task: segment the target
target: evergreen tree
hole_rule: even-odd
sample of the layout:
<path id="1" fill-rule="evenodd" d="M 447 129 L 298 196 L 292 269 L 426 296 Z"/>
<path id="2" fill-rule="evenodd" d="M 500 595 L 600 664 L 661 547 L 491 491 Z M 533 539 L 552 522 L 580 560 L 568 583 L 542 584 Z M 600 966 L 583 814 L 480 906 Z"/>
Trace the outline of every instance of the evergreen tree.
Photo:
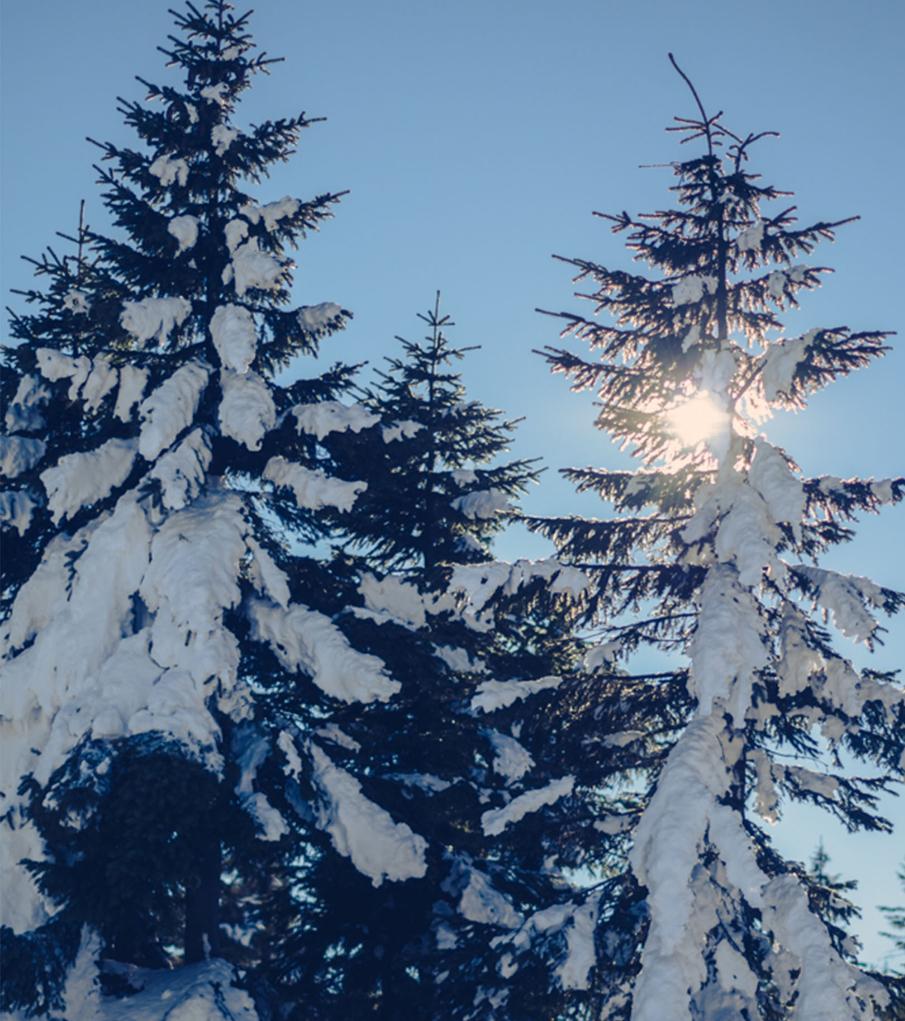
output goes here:
<path id="1" fill-rule="evenodd" d="M 574 662 L 578 644 L 569 633 L 570 600 L 557 596 L 540 607 L 536 594 L 542 580 L 564 574 L 559 564 L 503 564 L 489 561 L 489 541 L 510 520 L 512 504 L 536 475 L 529 461 L 500 462 L 515 424 L 467 397 L 458 367 L 468 350 L 449 343 L 450 317 L 441 313 L 438 296 L 433 308 L 420 317 L 429 330 L 422 343 L 400 339 L 403 349 L 362 395 L 362 404 L 384 424 L 379 431 L 352 436 L 323 424 L 321 439 L 340 465 L 348 459 L 367 487 L 346 519 L 348 553 L 354 563 L 365 605 L 353 610 L 359 626 L 376 630 L 375 645 L 403 687 L 387 704 L 350 708 L 330 718 L 330 756 L 425 842 L 426 873 L 403 884 L 370 883 L 349 864 L 327 854 L 314 856 L 300 875 L 314 907 L 300 926 L 290 929 L 281 956 L 291 967 L 277 979 L 300 1016 L 365 1017 L 548 1018 L 563 1011 L 569 989 L 583 986 L 582 966 L 566 935 L 578 905 L 555 857 L 561 827 L 576 805 L 555 742 L 528 747 L 520 742 L 522 698 L 555 686 Z M 546 942 L 519 966 L 500 944 L 524 938 L 539 910 L 552 907 Z M 507 613 L 500 597 L 491 611 L 474 588 L 509 590 L 508 603 L 520 603 L 518 615 Z M 342 422 L 349 409 L 336 405 L 333 422 Z M 535 609 L 524 606 L 533 588 Z"/>
<path id="2" fill-rule="evenodd" d="M 207 1016 L 252 1017 L 249 995 L 232 985 L 239 965 L 265 1014 L 273 964 L 268 927 L 296 924 L 301 909 L 293 871 L 311 848 L 353 858 L 368 841 L 368 867 L 399 881 L 423 871 L 423 840 L 357 791 L 311 737 L 342 704 L 388 700 L 401 686 L 369 646 L 370 632 L 345 625 L 342 611 L 361 600 L 354 576 L 325 546 L 366 485 L 340 474 L 314 428 L 352 384 L 348 366 L 279 386 L 275 374 L 342 326 L 349 315 L 335 303 L 290 307 L 290 247 L 330 216 L 338 194 L 260 204 L 244 188 L 263 182 L 272 163 L 287 158 L 311 119 L 303 115 L 242 129 L 233 122 L 237 101 L 255 76 L 274 62 L 255 51 L 246 22 L 223 0 L 174 14 L 178 31 L 164 52 L 185 77 L 182 86 L 145 84 L 151 104 L 120 101 L 124 119 L 141 140 L 138 149 L 103 143 L 99 173 L 114 234 L 80 229 L 78 256 L 59 259 L 51 250 L 36 266 L 49 285 L 26 292 L 28 311 L 12 319 L 16 346 L 3 354 L 7 433 L 0 443 L 3 473 L 13 481 L 0 506 L 12 556 L 5 558 L 2 689 L 4 874 L 3 1008 L 37 1015 L 64 1009 L 69 1019 L 118 1015 L 114 996 L 131 995 L 135 1011 L 209 1010 Z M 342 429 L 375 428 L 375 416 L 353 406 Z M 373 827 L 336 836 L 350 810 Z"/>
<path id="3" fill-rule="evenodd" d="M 553 370 L 571 376 L 574 389 L 594 388 L 602 400 L 596 424 L 643 461 L 637 472 L 578 467 L 565 472 L 581 489 L 596 491 L 623 515 L 610 519 L 533 519 L 532 526 L 556 541 L 561 559 L 584 568 L 590 585 L 586 602 L 608 633 L 600 659 L 649 666 L 644 650 L 686 654 L 689 667 L 654 677 L 612 669 L 588 707 L 611 725 L 639 797 L 629 821 L 632 841 L 626 900 L 598 932 L 598 990 L 603 1016 L 641 1021 L 726 1017 L 847 1021 L 879 1017 L 889 996 L 880 981 L 856 967 L 856 946 L 820 878 L 783 859 L 756 818 L 775 820 L 784 801 L 816 803 L 852 829 L 889 830 L 890 824 L 876 812 L 876 796 L 903 773 L 903 694 L 891 674 L 857 669 L 835 645 L 836 633 L 872 648 L 882 632 L 875 615 L 901 609 L 905 595 L 818 565 L 824 551 L 852 537 L 852 518 L 902 498 L 905 479 L 804 478 L 792 458 L 758 430 L 774 408 L 803 409 L 810 393 L 883 354 L 888 333 L 837 326 L 784 337 L 781 314 L 819 284 L 827 268 L 798 262 L 848 220 L 798 226 L 784 195 L 747 169 L 752 147 L 767 134 L 736 136 L 718 115 L 708 117 L 687 77 L 699 111 L 670 128 L 703 151 L 672 165 L 677 206 L 647 215 L 606 215 L 650 275 L 568 258 L 598 312 L 612 316 L 612 324 L 566 312 L 555 314 L 600 357 L 594 361 L 555 347 L 545 353 Z M 872 764 L 874 776 L 855 776 L 843 767 L 842 755 Z M 608 697 L 622 685 L 623 704 Z"/>

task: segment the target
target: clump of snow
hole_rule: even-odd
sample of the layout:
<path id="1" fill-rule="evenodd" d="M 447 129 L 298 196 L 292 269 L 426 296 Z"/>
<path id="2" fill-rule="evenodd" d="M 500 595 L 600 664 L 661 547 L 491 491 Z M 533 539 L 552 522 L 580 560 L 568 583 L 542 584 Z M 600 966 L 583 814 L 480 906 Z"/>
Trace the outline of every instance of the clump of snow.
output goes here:
<path id="1" fill-rule="evenodd" d="M 510 899 L 494 888 L 487 875 L 472 867 L 469 871 L 469 881 L 462 893 L 459 905 L 459 912 L 469 921 L 511 929 L 517 928 L 522 924 L 523 916 L 514 907 Z"/>
<path id="2" fill-rule="evenodd" d="M 572 912 L 570 925 L 566 931 L 566 956 L 555 971 L 564 989 L 578 989 L 585 990 L 589 988 L 589 973 L 596 963 L 594 934 L 597 917 L 597 900 L 591 897 L 585 904 Z"/>
<path id="3" fill-rule="evenodd" d="M 485 835 L 492 836 L 500 834 L 510 825 L 519 821 L 526 815 L 554 803 L 561 798 L 571 794 L 574 786 L 574 776 L 565 776 L 540 788 L 527 791 L 513 799 L 501 808 L 484 812 L 481 817 L 482 828 Z"/>
<path id="4" fill-rule="evenodd" d="M 781 451 L 760 437 L 755 442 L 755 456 L 749 472 L 749 481 L 763 498 L 774 521 L 790 523 L 798 535 L 800 531 L 800 524 L 805 508 L 805 494 L 800 480 L 794 475 Z"/>
<path id="5" fill-rule="evenodd" d="M 119 369 L 119 385 L 113 414 L 122 421 L 127 423 L 130 419 L 133 407 L 142 397 L 148 376 L 147 370 L 126 363 Z"/>
<path id="6" fill-rule="evenodd" d="M 130 474 L 136 455 L 136 441 L 113 438 L 107 441 L 94 450 L 65 455 L 60 458 L 56 465 L 42 472 L 40 477 L 48 496 L 48 504 L 54 523 L 58 523 L 61 519 L 74 516 L 79 510 L 109 496 L 114 489 L 123 484 Z"/>
<path id="7" fill-rule="evenodd" d="M 763 221 L 759 221 L 758 223 L 741 231 L 738 235 L 736 241 L 737 248 L 739 252 L 753 251 L 759 251 L 762 245 L 763 241 L 765 225 Z"/>
<path id="8" fill-rule="evenodd" d="M 259 207 L 252 203 L 247 203 L 240 209 L 240 213 L 248 219 L 251 223 L 256 224 L 263 219 L 267 232 L 273 232 L 279 225 L 280 220 L 294 216 L 297 212 L 301 203 L 296 199 L 289 196 L 284 197 Z"/>
<path id="9" fill-rule="evenodd" d="M 82 388 L 81 396 L 87 412 L 93 412 L 97 410 L 106 395 L 116 386 L 118 379 L 117 369 L 113 366 L 107 356 L 101 355 L 93 360 L 91 370 Z"/>
<path id="10" fill-rule="evenodd" d="M 46 448 L 45 442 L 39 439 L 15 435 L 9 436 L 0 436 L 0 474 L 9 478 L 15 478 L 38 464 L 44 455 Z"/>
<path id="11" fill-rule="evenodd" d="M 257 238 L 250 238 L 234 248 L 231 262 L 222 273 L 224 283 L 234 280 L 237 295 L 243 297 L 248 289 L 272 290 L 279 289 L 284 272 L 284 265 L 272 254 L 260 250 Z"/>
<path id="12" fill-rule="evenodd" d="M 166 342 L 174 328 L 181 326 L 192 310 L 191 304 L 187 299 L 178 297 L 148 298 L 137 301 L 127 301 L 123 303 L 123 310 L 120 319 L 123 328 L 142 344 L 155 339 L 161 344 Z"/>
<path id="13" fill-rule="evenodd" d="M 856 642 L 870 642 L 877 627 L 877 622 L 867 607 L 881 608 L 884 600 L 881 589 L 870 579 L 842 574 L 805 565 L 798 565 L 795 569 L 797 574 L 807 579 L 817 590 L 816 598 L 819 605 L 831 613 L 834 625 L 847 637 Z"/>
<path id="14" fill-rule="evenodd" d="M 496 594 L 512 595 L 518 592 L 521 587 L 539 579 L 547 580 L 549 591 L 554 594 L 567 594 L 573 599 L 577 599 L 589 586 L 588 579 L 580 569 L 565 565 L 552 558 L 538 561 L 520 560 L 514 563 L 496 562 L 471 565 L 456 565 L 450 579 L 450 591 L 462 593 L 468 606 L 479 613 Z"/>
<path id="15" fill-rule="evenodd" d="M 251 371 L 241 374 L 224 369 L 220 375 L 222 398 L 219 409 L 219 421 L 222 433 L 253 450 L 260 449 L 263 438 L 276 422 L 276 412 L 270 387 L 262 377 Z"/>
<path id="16" fill-rule="evenodd" d="M 260 792 L 251 792 L 242 798 L 242 806 L 257 823 L 258 834 L 261 839 L 268 841 L 276 841 L 289 832 L 289 827 L 281 814 L 270 803 L 266 796 Z"/>
<path id="17" fill-rule="evenodd" d="M 168 231 L 178 242 L 177 255 L 193 247 L 197 241 L 199 229 L 198 219 L 194 216 L 186 214 L 172 218 L 168 226 Z"/>
<path id="18" fill-rule="evenodd" d="M 305 670 L 322 691 L 344 702 L 385 702 L 400 689 L 401 685 L 386 674 L 384 662 L 374 655 L 359 652 L 352 647 L 340 629 L 325 615 L 302 606 L 294 605 L 287 609 L 259 600 L 252 600 L 247 608 L 253 637 L 270 645 L 282 665 L 292 671 Z"/>
<path id="19" fill-rule="evenodd" d="M 382 429 L 382 437 L 385 443 L 390 443 L 404 438 L 409 439 L 413 437 L 419 431 L 425 427 L 422 424 L 411 420 L 403 420 L 391 426 L 384 426 Z"/>
<path id="20" fill-rule="evenodd" d="M 242 306 L 227 304 L 218 307 L 211 319 L 210 330 L 214 346 L 224 367 L 239 373 L 247 372 L 255 358 L 257 343 L 255 321 L 250 310 Z"/>
<path id="21" fill-rule="evenodd" d="M 287 609 L 290 601 L 290 593 L 287 576 L 277 565 L 266 549 L 259 544 L 254 538 L 249 536 L 247 540 L 247 547 L 253 558 L 250 567 L 250 573 L 251 579 L 257 590 L 271 599 L 283 609 Z"/>
<path id="22" fill-rule="evenodd" d="M 495 754 L 493 762 L 493 769 L 510 783 L 520 780 L 535 764 L 533 757 L 515 738 L 492 729 L 488 735 Z"/>
<path id="23" fill-rule="evenodd" d="M 170 446 L 180 433 L 191 424 L 198 406 L 201 394 L 208 381 L 208 370 L 195 361 L 189 361 L 178 369 L 146 398 L 139 407 L 142 425 L 139 441 L 139 451 L 146 460 L 153 460 L 165 449 Z"/>
<path id="24" fill-rule="evenodd" d="M 374 887 L 379 887 L 385 879 L 400 881 L 423 877 L 428 869 L 425 854 L 427 843 L 406 824 L 395 822 L 389 813 L 363 795 L 360 783 L 348 772 L 336 766 L 316 744 L 312 743 L 310 749 L 314 767 L 314 778 L 326 797 L 318 812 L 318 825 L 329 834 L 336 850 L 350 859 L 357 870 L 370 878 Z"/>
<path id="25" fill-rule="evenodd" d="M 776 342 L 770 345 L 764 356 L 761 371 L 761 380 L 766 400 L 773 403 L 780 394 L 788 394 L 799 364 L 807 359 L 809 348 L 819 331 L 815 329 L 800 337 Z"/>
<path id="26" fill-rule="evenodd" d="M 228 85 L 224 82 L 220 82 L 202 88 L 200 93 L 203 98 L 222 107 L 228 104 Z"/>
<path id="27" fill-rule="evenodd" d="M 216 155 L 221 158 L 238 136 L 238 130 L 227 126 L 223 124 L 216 124 L 211 131 L 211 142 Z"/>
<path id="28" fill-rule="evenodd" d="M 164 508 L 174 510 L 180 510 L 199 494 L 211 459 L 211 448 L 205 432 L 200 428 L 195 428 L 179 444 L 159 458 L 149 476 L 160 483 Z"/>
<path id="29" fill-rule="evenodd" d="M 326 302 L 311 306 L 302 306 L 297 313 L 297 320 L 302 329 L 310 333 L 319 333 L 329 326 L 332 321 L 342 313 L 342 306 L 331 302 Z"/>
<path id="30" fill-rule="evenodd" d="M 291 410 L 296 419 L 299 432 L 317 436 L 317 440 L 323 440 L 329 433 L 350 431 L 356 433 L 377 424 L 380 416 L 368 411 L 362 404 L 345 405 L 337 401 L 325 401 L 321 402 L 295 405 Z"/>
<path id="31" fill-rule="evenodd" d="M 515 702 L 539 691 L 557 687 L 563 682 L 561 677 L 552 675 L 529 681 L 484 681 L 478 687 L 470 705 L 472 712 L 490 712 L 507 707 Z"/>
<path id="32" fill-rule="evenodd" d="M 14 528 L 22 536 L 28 530 L 34 510 L 38 506 L 29 494 L 23 490 L 4 489 L 0 494 L 0 521 L 5 527 Z"/>
<path id="33" fill-rule="evenodd" d="M 237 605 L 241 596 L 238 581 L 240 560 L 244 552 L 246 527 L 241 499 L 232 494 L 206 497 L 170 515 L 158 530 L 151 544 L 151 560 L 141 584 L 140 593 L 145 603 L 155 614 L 151 629 L 152 655 L 163 666 L 186 671 L 200 684 L 214 677 L 224 692 L 234 687 L 238 666 L 238 643 L 223 621 L 223 611 Z"/>
<path id="34" fill-rule="evenodd" d="M 39 429 L 44 426 L 44 417 L 39 408 L 51 397 L 49 391 L 40 382 L 37 376 L 29 374 L 21 378 L 15 394 L 6 411 L 4 420 L 7 430 L 11 432 Z"/>
<path id="35" fill-rule="evenodd" d="M 781 270 L 775 270 L 768 275 L 768 292 L 775 302 L 781 302 L 785 296 L 785 292 L 787 279 L 787 274 Z"/>
<path id="36" fill-rule="evenodd" d="M 168 154 L 162 154 L 153 161 L 149 167 L 149 172 L 158 178 L 162 187 L 169 187 L 176 181 L 182 187 L 186 186 L 189 166 L 182 158 L 173 158 Z"/>
<path id="37" fill-rule="evenodd" d="M 68 397 L 70 401 L 74 401 L 77 397 L 81 387 L 87 379 L 91 369 L 91 361 L 86 356 L 72 357 L 54 349 L 40 348 L 36 352 L 38 366 L 43 376 L 52 381 L 68 378 L 71 382 Z"/>
<path id="38" fill-rule="evenodd" d="M 425 599 L 415 586 L 391 575 L 378 579 L 374 574 L 364 573 L 358 591 L 363 595 L 366 607 L 375 613 L 400 622 L 410 627 L 419 628 L 425 625 Z"/>
<path id="39" fill-rule="evenodd" d="M 270 459 L 265 467 L 262 477 L 280 486 L 291 488 L 300 507 L 315 510 L 328 506 L 344 511 L 349 511 L 360 493 L 367 489 L 367 483 L 360 481 L 345 481 L 329 477 L 320 470 L 308 469 L 300 465 L 290 462 L 281 456 L 275 456 Z"/>
<path id="40" fill-rule="evenodd" d="M 691 665 L 689 673 L 689 691 L 698 700 L 698 714 L 705 715 L 711 713 L 715 701 L 719 701 L 728 708 L 737 724 L 741 725 L 750 703 L 752 686 L 757 672 L 767 665 L 767 650 L 762 637 L 763 628 L 754 598 L 736 582 L 735 571 L 722 564 L 709 568 L 700 592 L 700 607 L 695 631 L 689 646 Z"/>
<path id="41" fill-rule="evenodd" d="M 673 305 L 677 307 L 682 305 L 695 303 L 700 301 L 706 292 L 714 292 L 716 288 L 716 279 L 711 276 L 691 275 L 678 281 L 672 285 L 671 290 Z"/>
<path id="42" fill-rule="evenodd" d="M 86 314 L 89 310 L 89 303 L 85 293 L 72 287 L 66 294 L 63 299 L 63 307 L 68 310 L 76 314 Z"/>
<path id="43" fill-rule="evenodd" d="M 459 497 L 451 501 L 451 506 L 462 513 L 466 517 L 472 520 L 481 519 L 489 519 L 512 509 L 509 495 L 498 488 L 491 488 L 486 490 L 479 490 Z"/>
<path id="44" fill-rule="evenodd" d="M 225 226 L 224 231 L 227 247 L 230 252 L 234 252 L 237 247 L 248 235 L 248 223 L 243 219 L 234 218 L 230 220 Z"/>

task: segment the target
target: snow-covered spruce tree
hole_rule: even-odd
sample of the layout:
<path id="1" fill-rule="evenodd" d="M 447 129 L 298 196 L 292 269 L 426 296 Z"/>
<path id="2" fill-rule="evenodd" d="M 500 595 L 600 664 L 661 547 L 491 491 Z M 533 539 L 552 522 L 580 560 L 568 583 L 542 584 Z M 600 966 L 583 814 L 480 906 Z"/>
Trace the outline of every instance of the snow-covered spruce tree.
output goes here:
<path id="1" fill-rule="evenodd" d="M 802 409 L 810 393 L 883 354 L 887 333 L 837 326 L 785 337 L 779 315 L 821 282 L 825 267 L 798 262 L 848 220 L 797 227 L 793 207 L 748 169 L 749 154 L 761 135 L 736 136 L 719 117 L 707 117 L 692 86 L 699 113 L 672 128 L 703 151 L 673 166 L 677 206 L 645 216 L 606 216 L 650 275 L 568 258 L 596 311 L 613 317 L 612 325 L 563 311 L 564 331 L 587 341 L 600 358 L 590 361 L 567 350 L 547 349 L 552 369 L 572 377 L 575 389 L 595 388 L 602 403 L 596 424 L 639 457 L 645 467 L 633 472 L 588 467 L 565 472 L 583 490 L 596 491 L 624 514 L 612 519 L 535 519 L 532 525 L 556 541 L 561 559 L 585 567 L 591 588 L 586 597 L 610 629 L 608 655 L 628 659 L 647 648 L 688 655 L 687 673 L 663 678 L 648 721 L 634 719 L 625 744 L 651 785 L 632 830 L 631 863 L 645 920 L 639 959 L 626 958 L 623 980 L 602 993 L 601 1016 L 646 1021 L 729 1018 L 841 1021 L 881 1017 L 888 995 L 879 981 L 856 966 L 857 945 L 828 906 L 819 882 L 777 852 L 758 819 L 775 820 L 784 802 L 808 801 L 830 811 L 848 827 L 884 831 L 890 824 L 875 812 L 876 795 L 903 774 L 903 694 L 891 675 L 857 668 L 836 646 L 834 631 L 871 648 L 879 638 L 878 611 L 892 613 L 905 605 L 905 596 L 864 579 L 819 567 L 821 553 L 852 536 L 851 519 L 903 497 L 905 479 L 804 478 L 794 461 L 759 431 L 772 409 Z M 618 926 L 601 936 L 598 966 L 608 968 Z M 852 775 L 855 762 L 867 763 L 869 776 Z M 679 717 L 662 725 L 670 703 Z"/>
<path id="2" fill-rule="evenodd" d="M 232 122 L 237 100 L 254 75 L 273 63 L 253 48 L 246 21 L 223 0 L 175 14 L 178 33 L 164 51 L 185 79 L 178 87 L 146 84 L 151 105 L 122 101 L 123 115 L 142 143 L 135 150 L 104 143 L 99 171 L 115 233 L 80 232 L 80 257 L 38 261 L 49 287 L 27 292 L 28 311 L 12 319 L 17 346 L 4 353 L 6 413 L 1 462 L 12 489 L 3 496 L 5 606 L 0 715 L 3 745 L 3 1008 L 33 1014 L 63 1009 L 69 1019 L 119 1015 L 105 997 L 132 993 L 160 1011 L 201 1010 L 234 1018 L 253 1015 L 250 997 L 231 985 L 233 961 L 254 980 L 268 954 L 263 922 L 298 917 L 289 867 L 309 830 L 331 847 L 326 827 L 349 783 L 310 736 L 337 704 L 386 700 L 400 687 L 377 657 L 357 648 L 333 617 L 361 596 L 321 543 L 347 512 L 366 484 L 337 476 L 328 453 L 306 427 L 311 408 L 347 392 L 352 372 L 342 367 L 280 387 L 273 378 L 295 355 L 312 354 L 348 315 L 334 303 L 290 308 L 288 247 L 330 216 L 337 194 L 260 204 L 243 189 L 264 180 L 270 165 L 289 156 L 309 119 L 303 115 L 243 129 Z M 398 879 L 423 869 L 419 838 L 359 797 L 379 824 Z"/>
<path id="3" fill-rule="evenodd" d="M 364 855 L 350 862 L 317 852 L 297 874 L 314 907 L 286 937 L 280 956 L 290 967 L 275 980 L 283 986 L 281 1000 L 297 1003 L 298 1016 L 400 1018 L 407 1015 L 452 1018 L 550 1018 L 564 1012 L 572 986 L 581 986 L 582 964 L 567 935 L 575 909 L 554 854 L 572 786 L 555 755 L 534 754 L 519 742 L 519 707 L 524 697 L 553 688 L 574 661 L 576 644 L 569 634 L 570 600 L 555 594 L 547 606 L 509 615 L 459 595 L 462 589 L 510 589 L 510 598 L 528 602 L 527 590 L 564 573 L 558 563 L 489 563 L 490 540 L 509 520 L 512 504 L 536 475 L 529 461 L 500 462 L 515 425 L 467 396 L 458 367 L 468 350 L 449 343 L 450 317 L 440 312 L 439 298 L 422 317 L 429 331 L 423 342 L 401 341 L 403 349 L 362 395 L 362 403 L 384 426 L 355 435 L 341 428 L 350 410 L 336 404 L 333 419 L 321 419 L 319 436 L 339 465 L 348 464 L 367 487 L 344 520 L 365 606 L 353 609 L 357 627 L 371 632 L 372 647 L 391 667 L 402 688 L 387 704 L 349 707 L 333 716 L 325 736 L 332 760 L 426 843 L 426 874 L 398 884 L 384 883 Z M 491 942 L 516 938 L 540 909 L 553 905 L 546 941 L 518 966 Z"/>

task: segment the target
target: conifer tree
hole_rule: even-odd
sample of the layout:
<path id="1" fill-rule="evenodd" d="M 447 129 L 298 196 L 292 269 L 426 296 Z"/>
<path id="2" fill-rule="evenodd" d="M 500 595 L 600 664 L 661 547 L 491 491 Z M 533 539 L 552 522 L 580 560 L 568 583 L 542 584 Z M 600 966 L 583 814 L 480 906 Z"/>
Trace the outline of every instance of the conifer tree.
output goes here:
<path id="1" fill-rule="evenodd" d="M 263 182 L 272 163 L 288 158 L 311 119 L 304 114 L 243 129 L 233 120 L 239 96 L 274 61 L 255 51 L 246 22 L 225 0 L 175 13 L 177 31 L 163 51 L 185 80 L 178 85 L 145 84 L 149 104 L 121 100 L 125 122 L 139 137 L 137 149 L 103 142 L 98 170 L 114 232 L 79 229 L 77 257 L 60 259 L 51 251 L 36 264 L 47 285 L 25 293 L 29 311 L 12 318 L 17 346 L 4 353 L 4 394 L 9 398 L 0 453 L 11 486 L 0 506 L 14 557 L 5 558 L 2 691 L 4 888 L 2 1008 L 36 1015 L 63 1010 L 70 1019 L 117 1015 L 115 994 L 160 1011 L 209 1011 L 205 1016 L 252 1017 L 252 1000 L 233 984 L 237 965 L 262 1005 L 268 999 L 257 978 L 271 973 L 267 926 L 293 923 L 299 913 L 292 866 L 312 845 L 354 859 L 367 841 L 371 873 L 399 881 L 423 871 L 423 840 L 361 794 L 312 737 L 339 705 L 387 700 L 401 687 L 387 666 L 338 619 L 349 603 L 361 602 L 355 577 L 324 548 L 367 484 L 341 474 L 316 434 L 353 375 L 344 365 L 279 386 L 274 378 L 295 356 L 316 354 L 321 340 L 340 329 L 349 315 L 333 302 L 291 308 L 289 248 L 329 217 L 339 194 L 261 203 L 244 189 Z M 341 429 L 375 429 L 376 416 L 352 405 Z M 342 817 L 351 810 L 370 825 L 339 839 Z"/>
<path id="2" fill-rule="evenodd" d="M 595 388 L 601 402 L 596 424 L 641 460 L 637 472 L 575 467 L 565 472 L 581 490 L 596 491 L 622 514 L 612 519 L 532 519 L 533 527 L 556 541 L 561 559 L 586 570 L 587 605 L 609 640 L 599 654 L 608 680 L 593 697 L 641 791 L 628 819 L 632 843 L 624 904 L 598 929 L 598 1016 L 646 1021 L 732 1018 L 843 1021 L 881 1017 L 890 997 L 881 982 L 856 966 L 857 945 L 818 877 L 778 854 L 760 820 L 775 821 L 785 804 L 816 803 L 852 829 L 890 830 L 876 810 L 877 795 L 903 774 L 905 702 L 892 674 L 856 668 L 837 642 L 837 634 L 873 649 L 882 631 L 876 615 L 901 610 L 905 595 L 819 565 L 824 551 L 851 538 L 855 515 L 902 499 L 905 479 L 805 478 L 790 456 L 759 430 L 774 409 L 802 409 L 811 393 L 884 354 L 888 332 L 829 326 L 785 336 L 781 316 L 822 280 L 827 268 L 802 261 L 849 219 L 799 226 L 787 196 L 748 169 L 752 149 L 771 132 L 739 136 L 705 110 L 684 73 L 699 110 L 670 128 L 701 151 L 672 165 L 676 206 L 645 215 L 604 215 L 649 274 L 568 258 L 596 311 L 613 322 L 560 311 L 564 332 L 589 342 L 594 360 L 557 347 L 545 351 L 552 370 L 571 377 L 574 389 Z M 649 649 L 672 656 L 684 651 L 688 666 L 639 680 L 628 668 L 651 663 Z M 844 762 L 869 763 L 869 775 L 853 775 Z M 626 715 L 638 696 L 640 713 Z"/>
<path id="3" fill-rule="evenodd" d="M 285 939 L 282 1000 L 299 1004 L 298 1016 L 402 1018 L 407 1015 L 456 1018 L 547 1018 L 559 1013 L 572 986 L 582 987 L 582 966 L 565 938 L 575 907 L 569 900 L 571 891 L 552 852 L 569 809 L 572 779 L 564 776 L 554 743 L 530 749 L 521 743 L 521 699 L 559 684 L 558 672 L 571 668 L 578 648 L 568 625 L 570 601 L 556 596 L 541 608 L 525 609 L 529 589 L 563 572 L 560 564 L 490 562 L 490 539 L 510 520 L 514 501 L 537 474 L 529 461 L 500 462 L 514 428 L 496 412 L 468 399 L 458 367 L 469 350 L 449 344 L 450 316 L 440 313 L 439 294 L 433 308 L 420 317 L 429 331 L 421 343 L 400 339 L 402 351 L 362 394 L 362 405 L 382 421 L 382 429 L 354 436 L 325 428 L 322 439 L 339 465 L 348 460 L 368 486 L 345 520 L 348 554 L 354 563 L 365 605 L 353 610 L 360 626 L 376 629 L 375 646 L 401 682 L 401 691 L 385 705 L 353 706 L 331 718 L 331 756 L 426 842 L 426 873 L 403 884 L 374 884 L 333 855 L 314 855 L 300 875 L 315 908 Z M 516 939 L 540 909 L 552 906 L 559 916 L 516 978 L 512 956 L 492 945 Z M 505 587 L 522 612 L 506 614 L 501 597 L 491 609 L 462 590 Z M 336 405 L 336 422 L 347 412 Z M 565 976 L 550 976 L 562 964 Z"/>

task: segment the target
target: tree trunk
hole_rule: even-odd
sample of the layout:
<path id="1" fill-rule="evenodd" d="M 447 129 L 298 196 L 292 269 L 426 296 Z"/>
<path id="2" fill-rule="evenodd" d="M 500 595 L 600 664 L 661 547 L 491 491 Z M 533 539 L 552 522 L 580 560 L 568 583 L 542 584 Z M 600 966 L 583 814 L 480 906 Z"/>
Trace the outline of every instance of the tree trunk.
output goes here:
<path id="1" fill-rule="evenodd" d="M 221 857 L 219 841 L 212 841 L 201 849 L 194 883 L 187 886 L 185 898 L 185 963 L 193 963 L 205 960 L 216 954 L 218 948 Z"/>

